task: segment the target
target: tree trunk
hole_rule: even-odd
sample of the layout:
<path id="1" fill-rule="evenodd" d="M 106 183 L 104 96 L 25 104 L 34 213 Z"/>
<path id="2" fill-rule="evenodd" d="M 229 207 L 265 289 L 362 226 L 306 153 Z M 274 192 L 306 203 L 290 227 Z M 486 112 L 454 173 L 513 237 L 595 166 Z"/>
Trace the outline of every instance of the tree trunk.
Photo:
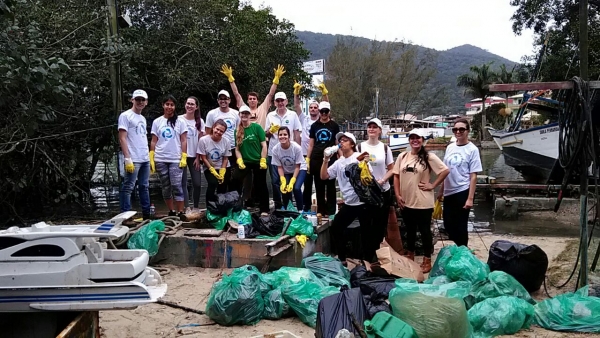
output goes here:
<path id="1" fill-rule="evenodd" d="M 479 137 L 480 142 L 486 140 L 486 128 L 485 130 L 486 122 L 485 107 L 485 103 L 486 97 L 484 96 L 482 100 L 481 122 L 481 134 Z"/>

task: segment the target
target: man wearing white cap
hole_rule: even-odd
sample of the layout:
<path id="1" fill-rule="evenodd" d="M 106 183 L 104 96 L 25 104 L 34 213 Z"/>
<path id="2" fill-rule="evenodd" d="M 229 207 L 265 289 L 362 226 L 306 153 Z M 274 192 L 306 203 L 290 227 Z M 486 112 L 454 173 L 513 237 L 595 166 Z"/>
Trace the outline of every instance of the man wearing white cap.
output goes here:
<path id="1" fill-rule="evenodd" d="M 142 209 L 142 214 L 144 219 L 150 218 L 150 206 L 149 185 L 150 165 L 146 118 L 141 115 L 142 110 L 146 107 L 148 96 L 146 92 L 138 89 L 133 92 L 131 101 L 132 103 L 132 108 L 120 114 L 118 121 L 119 140 L 122 153 L 124 157 L 125 168 L 124 179 L 120 194 L 120 204 L 121 212 L 129 211 L 131 208 L 131 195 L 137 179 L 138 185 L 140 202 Z"/>
<path id="2" fill-rule="evenodd" d="M 285 126 L 291 131 L 293 131 L 293 140 L 300 145 L 302 127 L 300 122 L 296 113 L 287 109 L 288 101 L 285 92 L 277 92 L 274 98 L 275 100 L 276 110 L 271 112 L 267 116 L 266 121 L 264 126 L 267 139 L 269 140 L 268 153 L 268 157 L 267 161 L 271 177 L 271 181 L 273 189 L 273 198 L 276 209 L 280 209 L 282 205 L 282 198 L 279 186 L 280 186 L 280 180 L 277 167 L 271 164 L 273 148 L 279 143 L 278 139 L 276 135 L 280 127 Z"/>
<path id="3" fill-rule="evenodd" d="M 205 125 L 206 129 L 205 135 L 211 135 L 214 122 L 220 119 L 224 121 L 227 125 L 227 129 L 223 136 L 224 138 L 228 140 L 231 147 L 231 152 L 232 154 L 229 158 L 230 168 L 227 168 L 229 171 L 237 169 L 235 151 L 232 150 L 235 148 L 235 143 L 234 132 L 240 122 L 239 112 L 236 110 L 229 107 L 231 101 L 229 92 L 222 90 L 218 93 L 218 100 L 219 107 L 208 112 Z M 228 187 L 228 191 L 237 190 L 237 181 L 233 180 L 225 183 Z M 230 171 L 226 176 L 228 177 L 232 177 Z"/>
<path id="4" fill-rule="evenodd" d="M 310 129 L 313 123 L 319 120 L 319 102 L 315 101 L 310 101 L 308 115 L 304 114 L 301 107 L 299 95 L 303 86 L 295 81 L 294 88 L 294 107 L 302 126 L 301 145 L 303 154 L 308 165 L 310 160 L 307 155 L 310 141 Z M 304 182 L 303 197 L 303 201 L 304 211 L 309 211 L 311 208 L 312 200 L 311 200 L 314 175 L 307 171 Z M 322 92 L 322 101 L 328 101 L 328 91 L 323 82 L 316 87 Z"/>

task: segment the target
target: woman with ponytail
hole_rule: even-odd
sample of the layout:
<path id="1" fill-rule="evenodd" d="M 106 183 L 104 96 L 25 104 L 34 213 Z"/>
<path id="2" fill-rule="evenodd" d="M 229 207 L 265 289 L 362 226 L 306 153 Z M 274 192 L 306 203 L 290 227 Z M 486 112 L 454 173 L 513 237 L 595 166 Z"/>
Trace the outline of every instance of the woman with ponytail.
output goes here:
<path id="1" fill-rule="evenodd" d="M 401 209 L 403 221 L 407 228 L 407 242 L 404 243 L 408 258 L 414 260 L 415 253 L 416 231 L 420 231 L 423 244 L 424 257 L 421 266 L 424 274 L 431 270 L 431 256 L 433 252 L 431 227 L 431 221 L 434 205 L 434 189 L 442 183 L 449 172 L 448 168 L 436 155 L 425 150 L 423 133 L 417 129 L 413 129 L 409 134 L 410 149 L 399 155 L 394 166 L 394 189 L 398 205 Z M 436 180 L 431 184 L 431 174 L 432 170 L 437 176 Z"/>
<path id="2" fill-rule="evenodd" d="M 199 138 L 203 136 L 205 128 L 200 112 L 198 98 L 191 96 L 187 98 L 185 105 L 185 114 L 179 116 L 180 121 L 187 129 L 187 169 L 184 167 L 182 178 L 182 186 L 184 198 L 184 208 L 189 206 L 189 197 L 187 181 L 187 172 L 189 171 L 192 181 L 193 207 L 198 209 L 201 191 L 201 179 L 202 175 L 201 166 L 201 160 L 196 156 L 196 152 Z"/>

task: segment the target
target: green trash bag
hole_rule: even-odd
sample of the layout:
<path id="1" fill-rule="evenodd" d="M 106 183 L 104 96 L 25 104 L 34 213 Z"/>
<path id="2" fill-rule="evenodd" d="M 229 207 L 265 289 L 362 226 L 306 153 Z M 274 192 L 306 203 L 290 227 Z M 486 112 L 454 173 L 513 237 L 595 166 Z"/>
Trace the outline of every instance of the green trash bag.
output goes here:
<path id="1" fill-rule="evenodd" d="M 159 239 L 159 235 L 157 231 L 165 231 L 165 223 L 159 220 L 155 220 L 143 226 L 128 239 L 127 246 L 130 249 L 144 249 L 148 252 L 149 256 L 153 256 L 157 254 L 159 249 L 158 245 Z"/>
<path id="2" fill-rule="evenodd" d="M 303 259 L 300 267 L 309 269 L 312 272 L 327 285 L 336 287 L 340 287 L 344 285 L 350 286 L 350 273 L 347 268 L 343 266 L 341 262 L 337 259 L 320 253 L 315 253 L 314 255 Z"/>
<path id="3" fill-rule="evenodd" d="M 311 221 L 309 221 L 300 214 L 296 219 L 293 220 L 286 231 L 286 235 L 292 236 L 301 235 L 305 235 L 312 239 L 316 239 L 316 235 L 314 234 L 313 225 Z"/>
<path id="4" fill-rule="evenodd" d="M 490 272 L 488 265 L 475 257 L 467 247 L 462 246 L 455 249 L 451 257 L 447 262 L 444 268 L 447 276 L 454 281 L 469 281 L 473 284 L 486 279 Z"/>
<path id="5" fill-rule="evenodd" d="M 476 304 L 467 312 L 469 321 L 473 328 L 473 337 L 491 337 L 501 335 L 512 335 L 524 328 L 529 328 L 532 322 L 534 315 L 534 306 L 520 298 L 509 296 L 501 296 L 494 298 L 490 298 Z"/>
<path id="6" fill-rule="evenodd" d="M 283 298 L 281 289 L 277 288 L 268 292 L 264 298 L 264 305 L 263 318 L 268 319 L 279 319 L 285 317 L 289 315 L 291 311 L 289 306 Z"/>
<path id="7" fill-rule="evenodd" d="M 282 293 L 285 301 L 298 316 L 302 322 L 313 328 L 316 327 L 317 312 L 319 303 L 323 298 L 340 292 L 338 288 L 327 286 L 323 287 L 323 286 L 311 281 L 303 280 L 298 283 L 290 284 L 286 284 L 282 286 Z"/>
<path id="8" fill-rule="evenodd" d="M 206 213 L 206 217 L 210 224 L 217 230 L 223 230 L 227 224 L 227 221 L 233 219 L 232 210 L 228 210 L 227 215 L 228 216 L 222 216 L 213 214 L 212 215 L 208 209 L 207 209 Z"/>
<path id="9" fill-rule="evenodd" d="M 291 200 L 288 203 L 287 207 L 286 208 L 287 211 L 293 211 L 298 212 L 298 210 L 293 204 Z"/>
<path id="10" fill-rule="evenodd" d="M 442 276 L 446 275 L 445 268 L 447 263 L 452 256 L 455 251 L 456 251 L 457 247 L 456 245 L 452 245 L 448 246 L 442 247 L 436 258 L 436 259 L 429 274 L 429 278 L 433 277 Z"/>
<path id="11" fill-rule="evenodd" d="M 600 333 L 600 298 L 587 295 L 590 287 L 586 286 L 573 293 L 566 293 L 540 302 L 534 306 L 535 312 L 534 324 L 549 330 L 577 332 Z"/>
<path id="12" fill-rule="evenodd" d="M 512 276 L 502 271 L 493 271 L 488 276 L 486 280 L 476 283 L 473 287 L 471 291 L 475 301 L 477 303 L 489 298 L 493 298 L 501 296 L 513 296 L 524 300 L 531 304 L 535 305 L 536 303 L 524 287 Z"/>
<path id="13" fill-rule="evenodd" d="M 397 288 L 410 292 L 419 292 L 428 296 L 445 297 L 466 300 L 469 298 L 469 294 L 472 286 L 471 282 L 460 281 L 437 285 L 429 284 L 408 283 L 396 280 L 395 284 Z"/>
<path id="14" fill-rule="evenodd" d="M 310 270 L 305 268 L 287 267 L 283 267 L 273 272 L 267 273 L 263 275 L 264 280 L 274 289 L 286 284 L 291 284 L 298 283 L 302 280 L 310 281 L 324 287 L 326 285 Z"/>
<path id="15" fill-rule="evenodd" d="M 452 281 L 449 277 L 444 275 L 439 275 L 441 276 L 431 277 L 426 280 L 422 282 L 425 284 L 438 285 L 439 285 L 451 283 Z"/>
<path id="16" fill-rule="evenodd" d="M 242 210 L 239 212 L 237 212 L 233 214 L 233 218 L 235 222 L 236 222 L 240 225 L 247 225 L 252 224 L 252 220 L 251 215 L 247 210 Z"/>
<path id="17" fill-rule="evenodd" d="M 454 338 L 463 338 L 470 337 L 472 332 L 468 319 L 466 310 L 463 300 L 444 297 L 430 296 L 414 290 L 408 290 L 403 288 L 415 285 L 407 283 L 391 290 L 389 296 L 389 301 L 394 315 L 413 327 L 418 337 L 439 338 L 453 337 Z"/>
<path id="18" fill-rule="evenodd" d="M 238 279 L 242 279 L 249 275 L 257 275 L 259 280 L 259 286 L 262 296 L 266 296 L 267 292 L 271 290 L 271 286 L 267 281 L 265 277 L 255 266 L 251 265 L 244 265 L 244 266 L 236 268 L 232 271 L 230 276 Z"/>
<path id="19" fill-rule="evenodd" d="M 215 283 L 211 290 L 205 311 L 207 316 L 212 320 L 221 325 L 228 326 L 239 324 L 244 325 L 251 325 L 255 324 L 261 319 L 264 308 L 264 301 L 261 292 L 261 284 L 260 275 L 253 273 L 249 270 L 238 272 L 233 271 L 231 275 L 224 275 L 221 281 Z"/>

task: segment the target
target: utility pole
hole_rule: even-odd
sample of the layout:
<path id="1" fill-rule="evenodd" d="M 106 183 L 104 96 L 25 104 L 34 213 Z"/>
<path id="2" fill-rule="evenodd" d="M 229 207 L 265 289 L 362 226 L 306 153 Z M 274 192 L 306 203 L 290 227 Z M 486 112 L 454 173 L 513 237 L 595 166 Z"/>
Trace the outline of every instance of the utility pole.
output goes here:
<path id="1" fill-rule="evenodd" d="M 588 167 L 582 166 L 580 174 L 580 234 L 581 236 L 580 251 L 581 259 L 578 289 L 588 284 L 588 229 L 587 225 L 588 221 L 587 203 L 588 199 Z M 579 36 L 580 42 L 579 44 L 580 48 L 579 52 L 580 62 L 580 76 L 583 81 L 588 81 L 588 0 L 579 0 L 579 14 L 580 32 Z M 593 128 L 589 124 L 586 128 Z M 593 165 L 597 165 L 595 162 Z"/>
<path id="2" fill-rule="evenodd" d="M 115 115 L 115 121 L 117 120 L 123 109 L 120 73 L 120 67 L 119 56 L 117 52 L 116 58 L 111 58 L 109 68 L 110 79 L 111 79 L 112 108 Z M 107 37 L 108 45 L 116 51 L 117 49 L 117 45 L 114 40 L 118 38 L 118 26 L 117 7 L 116 0 L 106 0 L 108 20 Z M 118 133 L 115 137 L 117 148 L 116 153 L 117 173 L 120 183 L 121 180 L 119 160 L 118 156 L 119 150 Z"/>
<path id="3" fill-rule="evenodd" d="M 378 113 L 379 103 L 378 105 L 379 99 L 378 101 L 379 93 L 379 89 L 380 88 L 376 87 L 376 110 L 375 108 L 376 112 L 376 118 L 378 118 Z"/>

